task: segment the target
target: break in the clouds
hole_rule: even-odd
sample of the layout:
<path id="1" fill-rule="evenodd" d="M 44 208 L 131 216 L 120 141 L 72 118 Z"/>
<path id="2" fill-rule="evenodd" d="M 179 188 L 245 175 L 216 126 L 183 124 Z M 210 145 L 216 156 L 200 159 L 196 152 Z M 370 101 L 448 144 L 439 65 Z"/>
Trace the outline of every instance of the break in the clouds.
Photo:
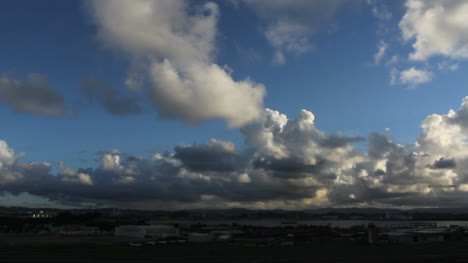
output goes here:
<path id="1" fill-rule="evenodd" d="M 63 115 L 66 109 L 64 97 L 50 86 L 46 76 L 36 73 L 32 73 L 24 80 L 16 78 L 13 72 L 0 73 L 0 104 L 4 104 L 16 112 L 53 117 L 59 117 Z"/>
<path id="2" fill-rule="evenodd" d="M 216 51 L 217 23 L 220 14 L 217 3 L 209 2 L 200 5 L 181 0 L 167 1 L 118 1 L 89 1 L 91 13 L 97 26 L 99 38 L 109 47 L 125 52 L 132 63 L 126 83 L 133 89 L 143 89 L 148 95 L 161 116 L 180 119 L 193 125 L 211 119 L 225 119 L 230 127 L 241 126 L 258 118 L 262 112 L 265 87 L 248 79 L 234 80 L 228 67 L 221 66 L 215 63 Z"/>
<path id="3" fill-rule="evenodd" d="M 310 50 L 314 47 L 311 41 L 311 36 L 318 31 L 325 24 L 330 21 L 333 16 L 340 5 L 346 1 L 326 0 L 318 0 L 314 1 L 302 0 L 283 1 L 281 0 L 242 0 L 246 5 L 252 7 L 259 16 L 264 22 L 265 26 L 263 33 L 265 37 L 275 51 L 273 61 L 280 64 L 285 63 L 287 54 L 299 55 Z"/>
<path id="4" fill-rule="evenodd" d="M 302 208 L 326 205 L 343 206 L 458 206 L 467 205 L 468 173 L 468 97 L 466 97 L 458 111 L 451 110 L 446 114 L 433 114 L 423 120 L 421 126 L 423 130 L 414 143 L 402 145 L 394 141 L 388 132 L 369 134 L 367 153 L 360 151 L 353 143 L 364 139 L 337 134 L 327 134 L 316 127 L 314 114 L 303 109 L 295 119 L 290 119 L 285 115 L 273 110 L 266 110 L 258 121 L 241 128 L 246 143 L 242 149 L 238 149 L 230 142 L 213 139 L 204 144 L 176 146 L 173 153 L 154 154 L 146 158 L 126 154 L 119 151 L 102 152 L 98 167 L 92 169 L 68 168 L 61 162 L 58 174 L 52 175 L 52 165 L 44 162 L 21 163 L 20 158 L 4 141 L 0 141 L 0 182 L 2 190 L 14 194 L 27 193 L 47 198 L 57 203 L 69 204 L 92 203 L 103 205 L 133 206 L 138 203 L 140 208 L 220 207 L 241 206 L 256 208 Z"/>

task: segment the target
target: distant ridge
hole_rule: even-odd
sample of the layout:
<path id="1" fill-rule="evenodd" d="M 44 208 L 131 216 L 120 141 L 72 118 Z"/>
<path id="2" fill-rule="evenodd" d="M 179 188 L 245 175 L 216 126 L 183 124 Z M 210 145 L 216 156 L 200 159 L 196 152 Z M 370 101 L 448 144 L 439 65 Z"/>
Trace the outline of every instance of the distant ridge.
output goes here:
<path id="1" fill-rule="evenodd" d="M 317 208 L 302 210 L 284 210 L 280 209 L 268 210 L 258 210 L 242 208 L 216 209 L 196 209 L 174 210 L 146 210 L 128 209 L 106 208 L 83 208 L 67 209 L 40 207 L 36 208 L 15 206 L 13 207 L 0 206 L 0 212 L 12 212 L 21 213 L 34 212 L 42 210 L 59 213 L 62 212 L 73 212 L 77 213 L 98 212 L 106 214 L 109 214 L 118 209 L 123 214 L 155 215 L 160 214 L 176 214 L 191 213 L 211 215 L 222 214 L 226 216 L 236 216 L 244 214 L 290 214 L 294 213 L 309 214 L 327 214 L 331 213 L 342 214 L 359 214 L 363 215 L 376 214 L 380 214 L 391 213 L 389 214 L 406 213 L 410 214 L 421 213 L 448 214 L 468 214 L 468 207 L 450 208 L 420 208 L 408 209 L 386 208 L 360 208 L 356 207 L 346 208 Z"/>

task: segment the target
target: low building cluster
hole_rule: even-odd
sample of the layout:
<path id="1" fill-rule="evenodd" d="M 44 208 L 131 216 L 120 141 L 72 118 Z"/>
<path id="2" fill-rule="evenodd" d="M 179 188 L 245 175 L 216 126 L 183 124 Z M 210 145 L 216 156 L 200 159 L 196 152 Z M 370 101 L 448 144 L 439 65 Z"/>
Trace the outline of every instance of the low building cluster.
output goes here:
<path id="1" fill-rule="evenodd" d="M 414 224 L 409 224 L 397 226 L 392 226 L 379 229 L 372 224 L 368 225 L 368 242 L 372 244 L 382 244 L 393 243 L 410 244 L 436 242 L 457 241 L 463 241 L 465 234 L 465 228 L 456 225 L 452 225 L 448 227 L 439 227 L 435 224 L 427 223 L 412 223 Z"/>
<path id="2" fill-rule="evenodd" d="M 151 241 L 141 241 L 146 244 L 162 245 L 174 243 L 226 243 L 236 246 L 258 247 L 277 246 L 309 245 L 324 242 L 351 242 L 375 244 L 408 244 L 434 242 L 463 241 L 465 234 L 464 227 L 455 226 L 447 227 L 438 227 L 434 224 L 414 224 L 391 226 L 379 228 L 372 224 L 366 226 L 362 225 L 348 228 L 339 228 L 330 226 L 292 225 L 269 227 L 242 225 L 229 225 L 207 226 L 199 224 L 187 225 L 176 225 L 132 225 L 120 226 L 115 229 L 115 236 L 146 239 Z"/>
<path id="3" fill-rule="evenodd" d="M 251 220 L 241 221 L 227 220 L 215 221 L 211 219 L 199 220 L 188 220 L 191 216 L 186 212 L 175 213 L 170 216 L 162 212 L 158 217 L 152 212 L 140 212 L 133 214 L 127 212 L 121 215 L 120 210 L 111 210 L 106 214 L 102 214 L 95 211 L 70 211 L 58 213 L 52 210 L 37 210 L 25 212 L 6 211 L 0 218 L 0 235 L 39 235 L 62 236 L 106 236 L 117 242 L 124 242 L 135 246 L 144 245 L 158 245 L 204 243 L 210 244 L 217 243 L 228 244 L 234 246 L 255 246 L 259 247 L 272 246 L 291 246 L 312 245 L 327 242 L 351 242 L 365 244 L 414 244 L 432 242 L 459 242 L 465 240 L 465 226 L 455 226 L 439 227 L 435 224 L 412 220 L 412 215 L 406 212 L 398 213 L 387 213 L 384 220 L 379 214 L 363 215 L 348 215 L 354 220 L 348 220 L 341 228 L 330 224 L 346 220 L 336 220 L 336 215 L 329 213 L 330 221 L 317 220 L 301 221 L 296 219 L 305 216 L 297 212 L 293 216 L 271 221 Z M 271 212 L 245 214 L 255 219 L 258 215 L 271 216 Z M 357 220 L 361 217 L 371 218 L 375 216 L 376 220 Z M 348 227 L 352 222 L 361 223 L 361 225 Z M 367 225 L 368 221 L 377 223 Z M 238 222 L 247 222 L 242 225 Z M 328 225 L 319 225 L 329 223 Z"/>

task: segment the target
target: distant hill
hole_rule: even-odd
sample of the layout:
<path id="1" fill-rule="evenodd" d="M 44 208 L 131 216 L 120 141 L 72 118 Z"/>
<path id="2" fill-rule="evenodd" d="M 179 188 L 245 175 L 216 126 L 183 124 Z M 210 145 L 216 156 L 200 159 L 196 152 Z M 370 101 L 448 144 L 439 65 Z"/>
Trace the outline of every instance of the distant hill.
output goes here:
<path id="1" fill-rule="evenodd" d="M 103 214 L 111 214 L 117 211 L 122 215 L 145 216 L 161 216 L 165 215 L 171 217 L 181 217 L 189 215 L 195 215 L 211 217 L 219 216 L 230 217 L 245 216 L 254 215 L 266 217 L 270 216 L 274 217 L 300 215 L 314 215 L 335 214 L 352 215 L 350 214 L 361 215 L 367 215 L 384 214 L 388 213 L 393 214 L 407 213 L 412 214 L 451 214 L 455 215 L 464 214 L 468 214 L 468 207 L 456 208 L 418 208 L 403 210 L 404 209 L 386 208 L 318 208 L 303 210 L 283 210 L 279 209 L 271 210 L 255 210 L 243 208 L 217 209 L 195 209 L 168 211 L 166 210 L 143 210 L 127 209 L 105 208 L 99 208 L 93 209 L 89 208 L 77 209 L 39 208 L 19 207 L 10 207 L 0 206 L 0 213 L 4 214 L 17 213 L 23 213 L 45 211 L 57 213 L 65 212 L 78 213 L 90 213 L 97 212 Z"/>

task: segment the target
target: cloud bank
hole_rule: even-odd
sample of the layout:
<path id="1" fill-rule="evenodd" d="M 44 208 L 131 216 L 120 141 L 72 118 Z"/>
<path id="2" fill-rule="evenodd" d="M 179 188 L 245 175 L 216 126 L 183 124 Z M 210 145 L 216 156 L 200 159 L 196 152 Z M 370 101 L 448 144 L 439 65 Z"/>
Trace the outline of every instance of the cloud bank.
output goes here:
<path id="1" fill-rule="evenodd" d="M 114 1 L 89 1 L 89 8 L 97 27 L 99 39 L 109 47 L 124 53 L 132 62 L 126 83 L 131 88 L 137 90 L 149 86 L 145 91 L 162 117 L 181 119 L 190 124 L 195 124 L 212 119 L 225 119 L 230 127 L 237 127 L 253 121 L 261 115 L 265 90 L 264 86 L 247 79 L 239 81 L 234 80 L 227 69 L 215 63 L 217 27 L 219 12 L 217 4 L 212 2 L 199 5 L 180 0 L 168 1 L 150 1 L 146 0 L 130 1 L 118 0 Z"/>
<path id="2" fill-rule="evenodd" d="M 361 151 L 353 144 L 365 139 L 337 134 L 327 134 L 316 127 L 314 114 L 303 109 L 296 118 L 291 119 L 277 111 L 266 109 L 259 120 L 240 129 L 246 142 L 243 148 L 237 148 L 231 142 L 212 139 L 203 144 L 181 145 L 175 147 L 172 153 L 157 153 L 145 158 L 114 151 L 100 153 L 100 164 L 95 168 L 68 168 L 61 162 L 57 175 L 51 173 L 53 165 L 43 162 L 21 163 L 22 154 L 16 154 L 4 141 L 0 141 L 0 183 L 2 191 L 14 194 L 27 193 L 47 198 L 56 203 L 78 205 L 82 203 L 127 207 L 136 205 L 140 208 L 235 207 L 239 206 L 255 208 L 303 208 L 324 206 L 467 206 L 468 181 L 468 97 L 465 97 L 458 111 L 451 110 L 446 114 L 432 114 L 421 122 L 422 132 L 414 143 L 402 145 L 394 141 L 388 132 L 370 134 L 367 140 L 368 148 L 366 153 Z"/>

